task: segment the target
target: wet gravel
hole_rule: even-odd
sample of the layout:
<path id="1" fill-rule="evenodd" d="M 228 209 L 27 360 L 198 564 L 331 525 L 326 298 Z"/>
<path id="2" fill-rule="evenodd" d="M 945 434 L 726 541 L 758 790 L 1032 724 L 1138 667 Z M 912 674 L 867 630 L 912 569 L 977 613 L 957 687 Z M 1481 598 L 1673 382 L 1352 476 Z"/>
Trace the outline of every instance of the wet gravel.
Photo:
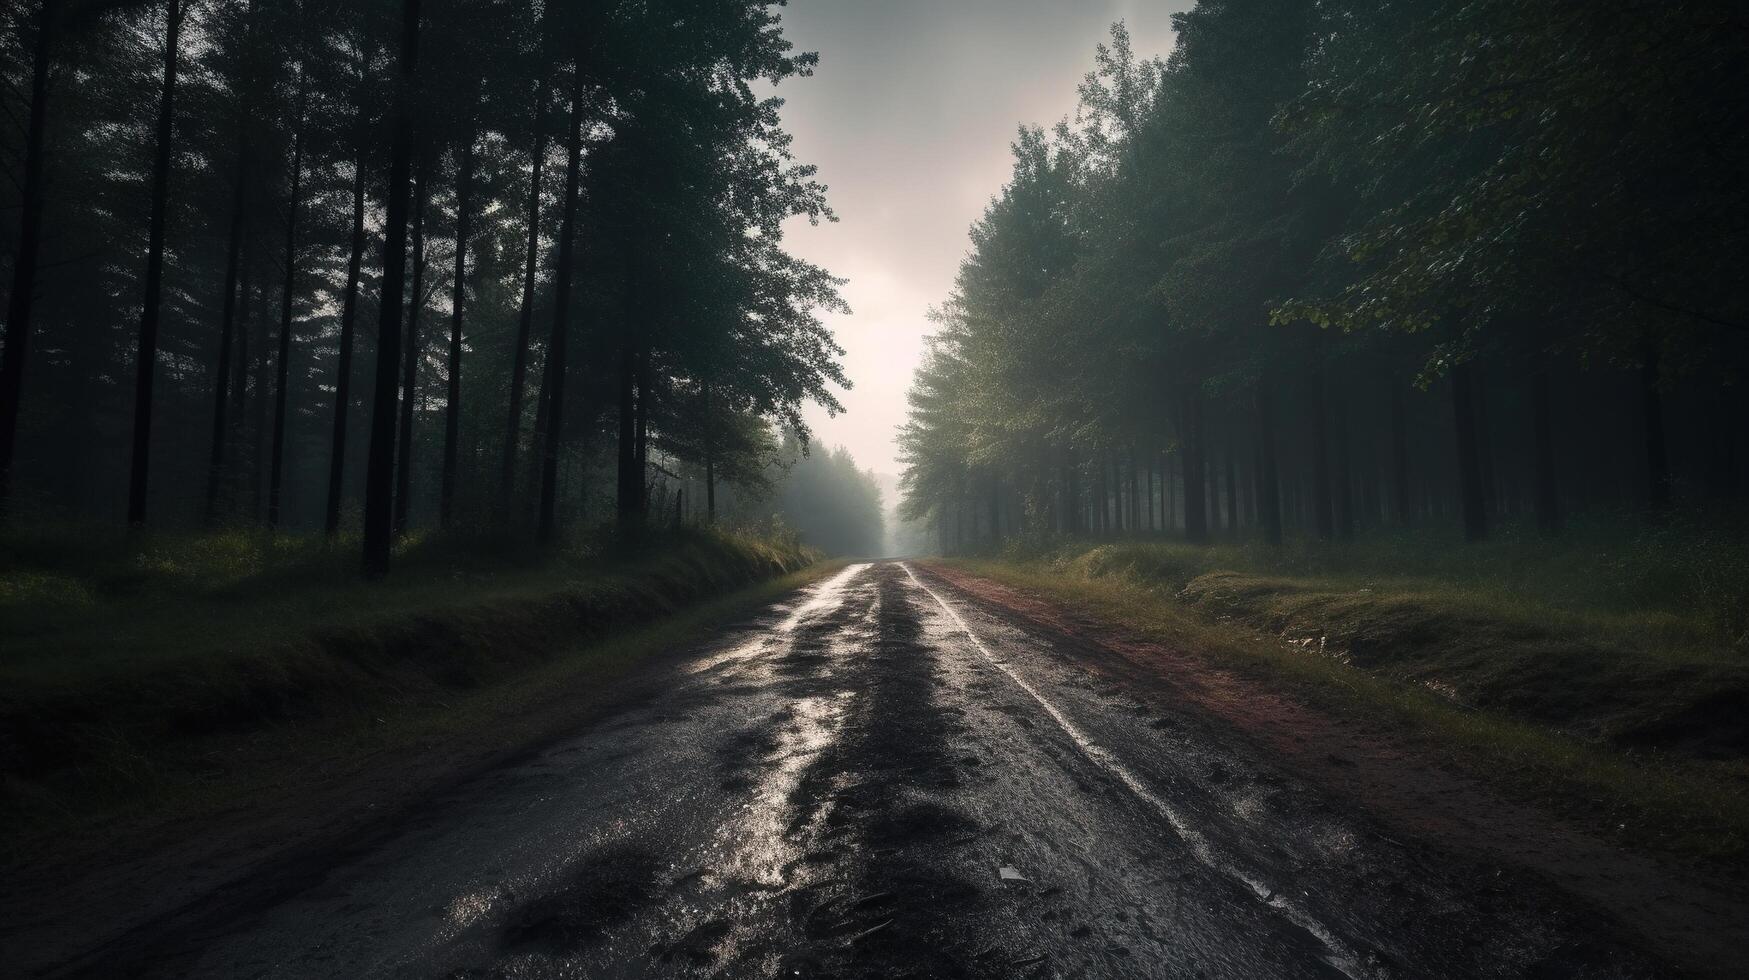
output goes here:
<path id="1" fill-rule="evenodd" d="M 1387 837 L 1256 754 L 1243 740 L 1146 685 L 1110 680 L 1073 641 L 1024 626 L 902 562 L 854 566 L 684 658 L 654 698 L 431 804 L 385 839 L 343 855 L 298 888 L 167 942 L 176 955 L 127 966 L 130 974 L 210 977 L 1464 977 L 1629 978 L 1667 975 L 1615 939 L 1607 923 L 1536 882 Z"/>

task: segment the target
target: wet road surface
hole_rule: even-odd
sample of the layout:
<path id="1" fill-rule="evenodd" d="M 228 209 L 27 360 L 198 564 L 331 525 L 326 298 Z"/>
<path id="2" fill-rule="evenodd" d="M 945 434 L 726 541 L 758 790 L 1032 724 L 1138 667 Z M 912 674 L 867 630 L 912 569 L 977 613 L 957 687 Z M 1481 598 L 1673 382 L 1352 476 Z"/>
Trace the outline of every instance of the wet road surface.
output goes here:
<path id="1" fill-rule="evenodd" d="M 161 975 L 209 977 L 1284 977 L 1639 977 L 1663 974 L 1612 939 L 1607 924 L 1540 887 L 1381 834 L 1250 750 L 1242 740 L 1147 687 L 1095 669 L 1071 640 L 1024 627 L 904 562 L 853 566 L 676 662 L 658 695 L 434 802 L 372 847 L 341 857 L 274 902 L 210 921 L 156 963 Z"/>

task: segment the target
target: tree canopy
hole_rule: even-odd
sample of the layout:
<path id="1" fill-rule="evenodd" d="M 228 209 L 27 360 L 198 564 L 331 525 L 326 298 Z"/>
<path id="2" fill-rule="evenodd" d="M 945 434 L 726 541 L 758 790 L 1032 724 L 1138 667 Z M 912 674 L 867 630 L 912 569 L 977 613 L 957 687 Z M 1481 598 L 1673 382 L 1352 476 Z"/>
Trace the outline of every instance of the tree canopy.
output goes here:
<path id="1" fill-rule="evenodd" d="M 1749 314 L 1735 269 L 1747 228 L 1745 102 L 1734 94 L 1749 52 L 1742 10 L 1728 3 L 1610 4 L 1506 0 L 1204 0 L 1174 19 L 1177 47 L 1163 60 L 1138 57 L 1121 22 L 1096 52 L 1073 120 L 1018 131 L 1012 177 L 971 230 L 971 245 L 911 393 L 911 416 L 903 431 L 905 517 L 933 521 L 944 547 L 969 547 L 1012 531 L 1103 532 L 1181 528 L 1193 541 L 1246 527 L 1279 542 L 1285 526 L 1336 539 L 1367 525 L 1454 517 L 1471 539 L 1521 511 L 1553 533 L 1564 508 L 1740 500 Z"/>
<path id="2" fill-rule="evenodd" d="M 9 124 L 0 127 L 7 229 L 0 276 L 7 311 L 0 379 L 0 499 L 10 515 L 119 516 L 126 502 L 133 524 L 257 522 L 349 533 L 363 509 L 372 565 L 386 567 L 388 534 L 423 525 L 555 530 L 615 513 L 632 534 L 692 484 L 762 479 L 770 425 L 806 444 L 805 403 L 841 410 L 833 391 L 849 385 L 820 313 L 844 309 L 835 277 L 785 251 L 786 222 L 835 220 L 813 167 L 794 159 L 773 90 L 809 74 L 818 60 L 784 38 L 780 1 L 664 0 L 525 3 L 521 0 L 171 0 L 77 3 L 34 0 L 8 7 L 0 59 Z"/>

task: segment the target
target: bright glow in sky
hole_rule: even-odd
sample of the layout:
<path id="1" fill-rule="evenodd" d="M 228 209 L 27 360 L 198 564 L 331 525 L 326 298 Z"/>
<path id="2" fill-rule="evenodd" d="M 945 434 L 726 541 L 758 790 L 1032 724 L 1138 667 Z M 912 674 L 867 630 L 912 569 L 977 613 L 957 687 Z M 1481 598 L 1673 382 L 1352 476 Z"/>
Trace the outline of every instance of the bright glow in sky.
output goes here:
<path id="1" fill-rule="evenodd" d="M 1092 66 L 1093 50 L 1117 19 L 1127 22 L 1137 54 L 1145 57 L 1170 51 L 1170 15 L 1191 5 L 1186 0 L 792 0 L 782 12 L 787 35 L 799 50 L 820 52 L 821 63 L 815 77 L 787 81 L 780 89 L 797 159 L 817 164 L 840 222 L 815 228 L 798 221 L 786 230 L 791 251 L 851 281 L 844 291 L 855 315 L 831 318 L 854 389 L 840 395 L 848 413 L 831 420 L 817 407 L 807 415 L 821 445 L 846 445 L 861 466 L 894 476 L 901 471 L 893 439 L 906 414 L 905 396 L 930 326 L 925 313 L 946 298 L 968 244 L 967 231 L 1010 174 L 1010 145 L 1021 123 L 1049 126 L 1075 111 L 1077 83 Z"/>

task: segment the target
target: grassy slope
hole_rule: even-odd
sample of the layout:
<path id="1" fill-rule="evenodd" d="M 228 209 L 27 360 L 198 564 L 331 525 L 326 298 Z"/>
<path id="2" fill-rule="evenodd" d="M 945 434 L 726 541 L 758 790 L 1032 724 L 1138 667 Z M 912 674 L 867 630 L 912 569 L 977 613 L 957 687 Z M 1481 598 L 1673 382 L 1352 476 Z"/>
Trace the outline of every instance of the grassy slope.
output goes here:
<path id="1" fill-rule="evenodd" d="M 563 703 L 545 717 L 529 709 L 563 689 L 585 697 L 647 656 L 816 574 L 821 567 L 799 547 L 699 532 L 660 539 L 633 555 L 586 547 L 551 557 L 493 551 L 465 542 L 425 541 L 408 548 L 389 583 L 365 585 L 352 572 L 350 547 L 329 554 L 315 541 L 237 534 L 134 540 L 56 528 L 14 534 L 0 542 L 0 819 L 19 842 L 72 825 L 99 826 L 113 816 L 224 806 L 269 785 L 281 791 L 366 765 L 370 755 L 419 743 L 512 746 L 563 721 Z"/>
<path id="2" fill-rule="evenodd" d="M 1738 862 L 1749 858 L 1749 766 L 1745 760 L 1745 722 L 1749 700 L 1749 656 L 1741 630 L 1749 563 L 1734 534 L 1688 536 L 1667 528 L 1625 538 L 1600 529 L 1581 528 L 1563 543 L 1513 537 L 1469 550 L 1429 536 L 1405 536 L 1346 546 L 1294 545 L 1281 555 L 1245 545 L 1199 548 L 1169 543 L 1072 544 L 965 564 L 970 570 L 1077 605 L 1094 615 L 1244 669 L 1341 713 L 1380 721 L 1429 740 L 1453 761 L 1637 843 Z"/>

